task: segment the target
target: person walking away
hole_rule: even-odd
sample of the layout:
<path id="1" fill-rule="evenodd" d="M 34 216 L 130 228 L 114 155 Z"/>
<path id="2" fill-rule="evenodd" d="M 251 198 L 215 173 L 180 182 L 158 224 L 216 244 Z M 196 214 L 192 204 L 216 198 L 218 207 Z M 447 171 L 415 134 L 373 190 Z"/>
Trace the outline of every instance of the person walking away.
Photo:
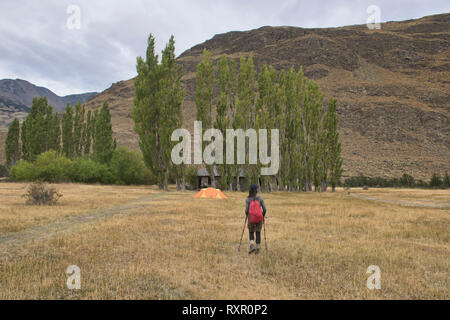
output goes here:
<path id="1" fill-rule="evenodd" d="M 248 219 L 248 224 L 250 245 L 249 254 L 253 253 L 258 254 L 260 250 L 261 246 L 261 230 L 263 225 L 264 219 L 266 213 L 266 209 L 263 198 L 257 195 L 258 187 L 256 184 L 251 184 L 250 188 L 249 195 L 246 199 L 246 204 L 245 213 Z M 255 233 L 256 235 L 256 247 L 255 244 Z"/>

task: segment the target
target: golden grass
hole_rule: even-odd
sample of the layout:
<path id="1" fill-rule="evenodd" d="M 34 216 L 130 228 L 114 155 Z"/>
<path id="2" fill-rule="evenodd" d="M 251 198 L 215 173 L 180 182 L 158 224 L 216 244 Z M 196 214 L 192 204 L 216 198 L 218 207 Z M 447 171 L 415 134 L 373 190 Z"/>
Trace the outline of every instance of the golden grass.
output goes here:
<path id="1" fill-rule="evenodd" d="M 359 199 L 348 196 L 346 190 L 324 194 L 308 193 L 281 193 L 263 194 L 268 210 L 266 230 L 269 252 L 256 256 L 247 254 L 248 241 L 246 232 L 241 250 L 237 251 L 244 218 L 243 212 L 245 193 L 226 193 L 228 200 L 194 199 L 194 192 L 181 193 L 173 191 L 142 201 L 141 206 L 113 216 L 69 228 L 65 232 L 52 235 L 52 213 L 47 221 L 49 237 L 36 242 L 24 242 L 19 249 L 4 245 L 0 234 L 0 298 L 7 299 L 216 299 L 401 299 L 448 299 L 450 286 L 448 274 L 449 248 L 449 210 L 404 207 L 397 205 Z M 96 193 L 98 206 L 113 205 L 114 195 L 123 201 L 134 193 L 157 192 L 143 188 L 67 185 L 58 185 L 68 202 L 71 194 L 87 187 L 86 195 Z M 81 269 L 81 290 L 67 290 L 65 269 L 70 265 L 78 265 Z M 366 286 L 368 265 L 378 265 L 381 269 L 382 289 L 371 291 Z M 90 207 L 77 195 L 78 202 L 62 203 L 60 209 L 82 212 L 85 207 L 92 208 L 96 202 L 92 200 Z M 1 185 L 0 196 L 16 192 L 24 185 L 16 184 Z M 420 194 L 425 198 L 439 194 L 449 195 L 450 191 L 420 190 Z M 385 192 L 396 199 L 401 199 L 403 194 L 409 195 L 408 191 L 389 189 Z M 2 212 L 15 210 L 20 204 L 16 200 L 2 207 Z M 39 207 L 27 212 L 28 217 L 45 215 Z M 363 192 L 367 194 L 376 193 L 380 197 L 380 189 Z"/>
<path id="2" fill-rule="evenodd" d="M 85 214 L 105 207 L 117 205 L 131 201 L 147 195 L 155 189 L 151 187 L 135 187 L 103 186 L 76 184 L 60 184 L 54 185 L 57 190 L 64 195 L 59 200 L 57 206 L 34 206 L 26 205 L 23 196 L 26 192 L 28 184 L 24 183 L 0 183 L 0 235 L 3 233 L 19 231 L 29 227 L 53 222 L 72 215 Z"/>

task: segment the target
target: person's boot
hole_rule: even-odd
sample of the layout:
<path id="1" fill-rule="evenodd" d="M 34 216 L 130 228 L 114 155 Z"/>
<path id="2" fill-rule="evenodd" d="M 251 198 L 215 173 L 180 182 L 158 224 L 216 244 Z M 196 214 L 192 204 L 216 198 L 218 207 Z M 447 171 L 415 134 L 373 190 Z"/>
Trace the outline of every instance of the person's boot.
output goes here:
<path id="1" fill-rule="evenodd" d="M 250 245 L 249 254 L 251 254 L 251 253 L 255 252 L 256 249 L 254 244 L 252 242 Z"/>
<path id="2" fill-rule="evenodd" d="M 260 250 L 260 245 L 258 242 L 256 245 L 255 254 L 259 254 Z"/>

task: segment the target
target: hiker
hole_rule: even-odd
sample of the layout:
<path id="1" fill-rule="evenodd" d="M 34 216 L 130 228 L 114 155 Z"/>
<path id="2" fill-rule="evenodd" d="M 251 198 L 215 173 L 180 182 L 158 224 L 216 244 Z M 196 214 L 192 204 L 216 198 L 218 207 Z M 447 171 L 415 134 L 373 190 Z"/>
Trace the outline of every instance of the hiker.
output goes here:
<path id="1" fill-rule="evenodd" d="M 261 238 L 261 230 L 264 222 L 264 218 L 266 213 L 266 208 L 263 199 L 259 196 L 257 196 L 258 186 L 252 183 L 250 187 L 249 195 L 246 199 L 246 204 L 245 213 L 248 219 L 248 225 L 249 233 L 250 247 L 249 254 L 253 253 L 258 254 L 260 250 Z M 255 232 L 256 234 L 256 247 L 255 244 Z"/>

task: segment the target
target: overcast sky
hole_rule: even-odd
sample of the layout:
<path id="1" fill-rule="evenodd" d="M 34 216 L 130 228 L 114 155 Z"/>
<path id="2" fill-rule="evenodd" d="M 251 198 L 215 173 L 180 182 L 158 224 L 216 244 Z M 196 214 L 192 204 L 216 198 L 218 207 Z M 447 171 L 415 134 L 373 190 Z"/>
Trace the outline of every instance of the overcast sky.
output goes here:
<path id="1" fill-rule="evenodd" d="M 0 78 L 25 79 L 37 85 L 46 87 L 60 95 L 93 91 L 102 91 L 115 82 L 129 79 L 135 76 L 136 57 L 145 55 L 147 35 L 152 32 L 157 41 L 157 49 L 159 53 L 172 33 L 175 37 L 177 55 L 197 44 L 209 39 L 216 34 L 231 31 L 255 29 L 267 25 L 276 26 L 285 25 L 303 27 L 331 27 L 365 23 L 370 15 L 366 11 L 371 4 L 380 7 L 381 21 L 396 21 L 423 17 L 427 15 L 450 12 L 450 0 L 422 0 L 402 1 L 388 0 L 322 1 L 280 0 L 276 1 L 260 0 L 208 0 L 170 1 L 128 0 L 124 1 L 90 0 L 0 0 Z M 77 11 L 70 7 L 72 4 L 79 8 L 79 21 Z"/>

